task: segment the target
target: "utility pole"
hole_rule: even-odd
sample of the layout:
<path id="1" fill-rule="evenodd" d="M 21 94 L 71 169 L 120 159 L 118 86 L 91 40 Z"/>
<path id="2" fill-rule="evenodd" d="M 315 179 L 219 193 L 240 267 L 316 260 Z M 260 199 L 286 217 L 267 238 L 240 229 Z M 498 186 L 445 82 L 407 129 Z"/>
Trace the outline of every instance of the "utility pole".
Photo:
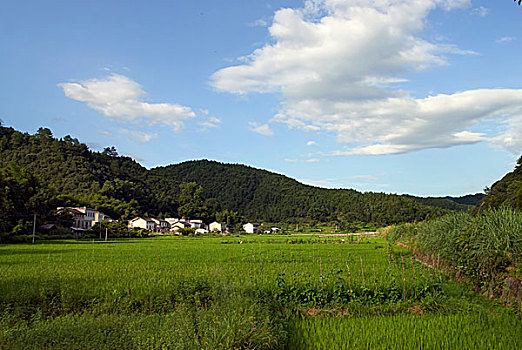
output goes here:
<path id="1" fill-rule="evenodd" d="M 108 228 L 106 228 L 105 235 L 105 241 L 107 241 L 108 235 Z"/>
<path id="2" fill-rule="evenodd" d="M 36 222 L 36 218 L 37 214 L 33 214 L 34 218 L 33 223 L 33 229 L 32 242 L 34 245 L 35 241 L 35 236 Z"/>

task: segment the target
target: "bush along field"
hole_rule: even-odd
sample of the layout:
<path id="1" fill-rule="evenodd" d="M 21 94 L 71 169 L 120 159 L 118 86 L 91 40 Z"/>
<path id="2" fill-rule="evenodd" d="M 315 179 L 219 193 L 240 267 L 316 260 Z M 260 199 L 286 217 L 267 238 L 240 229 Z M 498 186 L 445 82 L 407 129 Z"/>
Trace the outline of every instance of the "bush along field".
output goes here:
<path id="1" fill-rule="evenodd" d="M 0 348 L 96 349 L 161 349 L 218 349 L 401 348 L 522 348 L 522 321 L 514 310 L 501 307 L 480 296 L 465 286 L 451 281 L 435 269 L 414 259 L 410 250 L 389 244 L 382 238 L 350 237 L 254 236 L 162 237 L 136 239 L 120 239 L 108 242 L 94 241 L 45 242 L 33 245 L 0 245 Z"/>

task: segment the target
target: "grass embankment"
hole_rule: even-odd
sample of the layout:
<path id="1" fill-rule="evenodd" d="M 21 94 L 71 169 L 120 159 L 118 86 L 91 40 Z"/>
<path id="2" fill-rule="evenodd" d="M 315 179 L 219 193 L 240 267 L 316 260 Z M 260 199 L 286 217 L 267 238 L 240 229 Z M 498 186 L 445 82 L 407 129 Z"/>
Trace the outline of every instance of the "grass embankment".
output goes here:
<path id="1" fill-rule="evenodd" d="M 396 324 L 397 339 L 406 337 L 418 321 L 423 319 L 428 330 L 439 327 L 443 319 L 473 323 L 485 313 L 492 314 L 502 336 L 506 341 L 521 345 L 521 339 L 511 331 L 522 324 L 519 318 L 500 309 L 466 289 L 448 281 L 434 270 L 414 261 L 407 250 L 397 247 L 392 249 L 380 238 L 349 239 L 277 236 L 243 236 L 239 237 L 171 237 L 107 242 L 73 242 L 0 246 L 0 348 L 178 348 L 183 349 L 280 348 L 325 342 L 333 338 L 330 348 L 340 348 L 344 341 L 338 333 L 367 320 L 385 325 Z M 294 338 L 309 331 L 310 335 L 300 343 Z M 401 341 L 391 342 L 389 348 L 399 348 Z M 506 322 L 513 322 L 512 329 L 501 329 Z M 459 339 L 449 340 L 447 344 L 460 345 Z"/>

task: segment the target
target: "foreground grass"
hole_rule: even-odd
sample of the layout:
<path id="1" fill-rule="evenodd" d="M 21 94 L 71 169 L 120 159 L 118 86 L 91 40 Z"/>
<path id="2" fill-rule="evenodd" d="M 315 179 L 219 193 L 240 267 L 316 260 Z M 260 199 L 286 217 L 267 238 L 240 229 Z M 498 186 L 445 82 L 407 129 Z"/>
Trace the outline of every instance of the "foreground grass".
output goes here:
<path id="1" fill-rule="evenodd" d="M 355 240 L 332 238 L 273 236 L 242 236 L 238 237 L 167 237 L 107 242 L 90 241 L 0 246 L 0 348 L 91 348 L 108 349 L 125 348 L 222 349 L 316 348 L 310 344 L 343 344 L 348 342 L 345 327 L 355 330 L 349 339 L 360 340 L 363 324 L 370 322 L 390 330 L 390 336 L 380 339 L 392 348 L 412 335 L 418 322 L 431 335 L 422 343 L 412 343 L 415 349 L 444 334 L 437 331 L 442 325 L 462 323 L 461 328 L 471 327 L 486 314 L 497 315 L 501 309 L 463 287 L 448 281 L 435 271 L 415 262 L 407 250 L 387 247 L 381 238 Z M 520 320 L 516 315 L 505 313 L 493 319 L 492 328 L 511 345 L 512 330 L 520 330 Z M 478 342 L 482 339 L 469 328 L 469 337 Z M 458 347 L 461 343 L 456 339 L 447 344 Z M 325 318 L 324 313 L 342 315 Z"/>

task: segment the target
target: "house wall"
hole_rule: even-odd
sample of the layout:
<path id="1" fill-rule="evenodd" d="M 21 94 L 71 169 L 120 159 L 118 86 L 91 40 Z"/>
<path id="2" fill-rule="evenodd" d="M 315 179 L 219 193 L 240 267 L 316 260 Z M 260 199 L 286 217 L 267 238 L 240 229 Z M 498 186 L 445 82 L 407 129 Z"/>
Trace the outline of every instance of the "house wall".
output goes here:
<path id="1" fill-rule="evenodd" d="M 221 223 L 217 222 L 214 222 L 209 225 L 209 231 L 212 232 L 222 232 L 226 230 L 226 226 Z"/>

